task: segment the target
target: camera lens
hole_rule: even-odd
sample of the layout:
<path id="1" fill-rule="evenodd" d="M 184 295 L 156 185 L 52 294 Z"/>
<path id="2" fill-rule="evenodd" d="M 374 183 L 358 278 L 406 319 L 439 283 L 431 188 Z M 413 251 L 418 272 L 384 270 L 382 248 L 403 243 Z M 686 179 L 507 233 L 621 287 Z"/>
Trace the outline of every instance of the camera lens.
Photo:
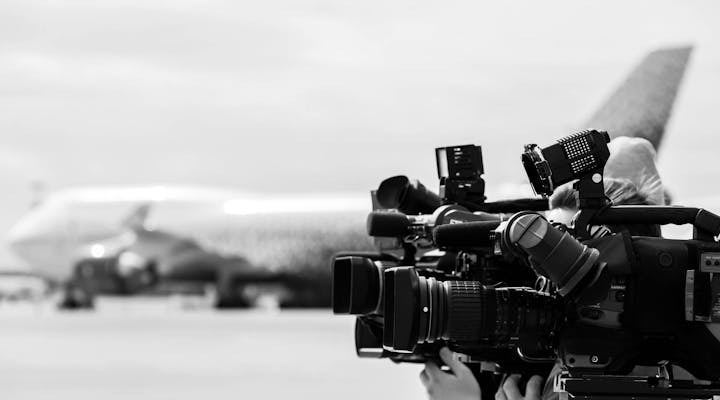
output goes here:
<path id="1" fill-rule="evenodd" d="M 561 231 L 551 225 L 548 221 L 538 214 L 534 213 L 528 213 L 516 217 L 510 220 L 509 227 L 506 231 L 509 243 L 515 243 L 529 255 L 535 269 L 542 275 L 548 278 L 557 285 L 559 293 L 564 296 L 573 291 L 586 276 L 592 276 L 592 271 L 596 270 L 596 262 L 599 256 L 598 250 L 589 247 L 581 243 L 567 232 Z"/>
<path id="2" fill-rule="evenodd" d="M 366 257 L 349 256 L 335 257 L 333 264 L 333 282 L 332 287 L 333 313 L 338 314 L 350 314 L 357 315 L 373 313 L 381 310 L 382 298 L 382 271 L 384 267 L 383 263 Z"/>
<path id="3" fill-rule="evenodd" d="M 547 331 L 556 323 L 557 312 L 553 298 L 543 293 L 524 288 L 489 288 L 476 281 L 439 281 L 432 277 L 419 276 L 417 270 L 410 267 L 399 267 L 385 270 L 385 304 L 384 311 L 385 321 L 383 344 L 386 349 L 401 352 L 412 352 L 417 344 L 430 343 L 441 340 L 463 343 L 477 343 L 483 340 L 504 343 L 524 335 Z"/>
<path id="4" fill-rule="evenodd" d="M 388 357 L 389 353 L 382 347 L 382 326 L 375 326 L 359 317 L 356 318 L 355 333 L 355 344 L 358 357 L 363 358 L 379 358 Z"/>
<path id="5" fill-rule="evenodd" d="M 395 176 L 382 181 L 378 188 L 376 194 L 378 201 L 382 207 L 390 209 L 397 209 L 403 213 L 410 215 L 421 214 L 429 214 L 433 213 L 435 209 L 442 205 L 442 201 L 438 195 L 428 190 L 423 184 L 416 180 L 411 181 L 405 176 Z"/>

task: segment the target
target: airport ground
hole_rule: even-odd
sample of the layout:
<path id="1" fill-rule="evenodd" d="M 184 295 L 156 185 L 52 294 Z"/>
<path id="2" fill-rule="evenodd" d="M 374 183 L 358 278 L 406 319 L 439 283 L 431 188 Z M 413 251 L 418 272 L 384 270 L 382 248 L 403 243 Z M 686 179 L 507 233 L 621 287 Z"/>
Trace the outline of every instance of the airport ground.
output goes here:
<path id="1" fill-rule="evenodd" d="M 386 360 L 356 359 L 353 344 L 353 318 L 334 316 L 327 310 L 297 311 L 216 311 L 202 307 L 190 310 L 182 309 L 171 299 L 100 299 L 96 310 L 84 312 L 58 312 L 48 304 L 0 306 L 0 392 L 5 400 L 68 399 L 76 400 L 185 399 L 418 399 L 426 397 L 418 378 L 421 367 L 416 365 L 396 365 Z"/>

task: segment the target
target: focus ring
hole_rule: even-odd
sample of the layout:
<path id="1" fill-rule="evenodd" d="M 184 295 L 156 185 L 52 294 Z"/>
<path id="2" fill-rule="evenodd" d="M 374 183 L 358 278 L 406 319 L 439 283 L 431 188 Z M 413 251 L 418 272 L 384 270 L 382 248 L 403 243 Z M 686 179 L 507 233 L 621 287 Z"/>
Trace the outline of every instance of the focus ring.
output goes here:
<path id="1" fill-rule="evenodd" d="M 447 327 L 446 332 L 447 338 L 460 342 L 471 341 L 476 341 L 483 337 L 487 328 L 483 326 L 483 321 L 488 319 L 487 305 L 492 304 L 487 297 L 489 291 L 485 290 L 479 282 L 467 281 L 448 281 Z"/>

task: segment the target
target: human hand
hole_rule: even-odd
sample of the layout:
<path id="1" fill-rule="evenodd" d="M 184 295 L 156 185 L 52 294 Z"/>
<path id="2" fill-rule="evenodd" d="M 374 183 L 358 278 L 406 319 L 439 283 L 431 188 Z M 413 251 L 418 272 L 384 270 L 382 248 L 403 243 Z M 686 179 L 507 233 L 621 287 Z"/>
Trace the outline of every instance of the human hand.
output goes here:
<path id="1" fill-rule="evenodd" d="M 534 375 L 528 380 L 525 391 L 525 396 L 522 395 L 519 388 L 519 382 L 522 376 L 518 374 L 514 374 L 509 376 L 499 388 L 495 395 L 495 400 L 540 400 L 540 396 L 542 392 L 542 388 L 543 378 L 538 375 Z"/>
<path id="2" fill-rule="evenodd" d="M 450 368 L 450 372 L 442 371 L 438 365 L 434 362 L 430 361 L 425 363 L 425 368 L 420 374 L 420 378 L 428 393 L 429 399 L 434 400 L 479 400 L 481 397 L 480 387 L 472 372 L 466 365 L 452 357 L 452 353 L 447 347 L 443 347 L 440 351 L 440 357 L 445 364 Z"/>

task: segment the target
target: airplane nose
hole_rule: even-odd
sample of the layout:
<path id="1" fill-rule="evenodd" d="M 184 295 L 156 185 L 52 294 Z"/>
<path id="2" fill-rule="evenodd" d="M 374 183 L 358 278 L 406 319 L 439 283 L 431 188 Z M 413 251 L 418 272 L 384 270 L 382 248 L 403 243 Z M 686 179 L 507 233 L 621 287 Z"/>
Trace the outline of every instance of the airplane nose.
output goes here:
<path id="1" fill-rule="evenodd" d="M 22 255 L 24 249 L 37 240 L 35 233 L 29 230 L 27 225 L 21 222 L 14 225 L 6 235 L 8 246 L 19 255 Z"/>
<path id="2" fill-rule="evenodd" d="M 24 218 L 16 223 L 8 232 L 6 236 L 7 243 L 11 250 L 19 256 L 25 258 L 32 257 L 33 253 L 37 253 L 37 249 L 47 238 L 47 232 L 31 218 Z"/>

